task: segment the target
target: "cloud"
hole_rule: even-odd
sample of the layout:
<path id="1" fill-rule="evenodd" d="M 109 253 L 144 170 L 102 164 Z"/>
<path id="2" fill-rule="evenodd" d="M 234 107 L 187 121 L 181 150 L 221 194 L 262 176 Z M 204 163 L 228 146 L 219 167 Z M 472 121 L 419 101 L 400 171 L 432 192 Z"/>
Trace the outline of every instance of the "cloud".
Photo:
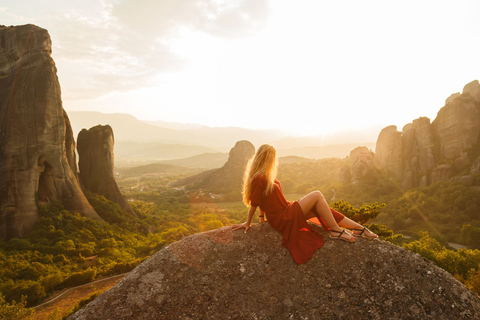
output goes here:
<path id="1" fill-rule="evenodd" d="M 268 0 L 226 0 L 222 1 L 214 0 L 190 1 L 166 0 L 159 1 L 147 0 L 126 0 L 113 7 L 112 15 L 122 24 L 142 34 L 155 34 L 159 36 L 171 36 L 180 26 L 199 30 L 216 35 L 229 36 L 243 36 L 256 29 L 267 18 L 269 13 Z"/>
<path id="2" fill-rule="evenodd" d="M 145 86 L 157 85 L 158 81 L 158 74 L 180 69 L 186 62 L 171 51 L 169 44 L 178 36 L 181 29 L 186 28 L 210 34 L 216 37 L 229 38 L 243 37 L 258 29 L 266 19 L 269 13 L 267 0 L 250 0 L 222 1 L 214 0 L 192 1 L 164 0 L 160 1 L 140 0 L 126 0 L 118 3 L 105 0 L 95 16 L 89 16 L 82 12 L 72 10 L 62 15 L 56 16 L 56 25 L 61 27 L 52 32 L 54 44 L 55 56 L 59 56 L 59 66 L 73 62 L 83 69 L 80 73 L 90 78 L 91 86 L 85 83 L 79 87 L 78 81 L 65 74 L 64 83 L 67 88 L 64 92 L 66 99 L 89 99 L 115 91 L 126 91 Z M 85 69 L 89 69 L 90 75 L 85 73 Z"/>

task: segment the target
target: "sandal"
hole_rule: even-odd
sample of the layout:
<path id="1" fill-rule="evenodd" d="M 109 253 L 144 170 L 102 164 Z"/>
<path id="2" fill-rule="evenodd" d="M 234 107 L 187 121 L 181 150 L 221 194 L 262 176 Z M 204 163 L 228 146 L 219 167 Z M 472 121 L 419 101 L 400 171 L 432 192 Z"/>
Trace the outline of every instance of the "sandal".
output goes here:
<path id="1" fill-rule="evenodd" d="M 374 233 L 370 230 L 368 228 L 364 227 L 363 229 L 352 229 L 353 233 L 354 236 L 359 236 L 366 239 L 371 239 L 371 240 L 379 238 L 378 237 L 378 235 Z M 373 236 L 368 236 L 365 232 L 366 231 L 367 231 Z M 361 232 L 358 234 L 356 234 L 353 232 L 357 231 Z"/>
<path id="2" fill-rule="evenodd" d="M 356 237 L 347 231 L 346 230 L 338 231 L 333 230 L 329 230 L 330 232 L 334 232 L 339 234 L 338 236 L 334 236 L 330 235 L 329 237 L 334 240 L 341 240 L 352 243 L 356 241 Z M 350 236 L 350 238 L 345 238 L 341 236 L 344 234 L 344 233 Z"/>

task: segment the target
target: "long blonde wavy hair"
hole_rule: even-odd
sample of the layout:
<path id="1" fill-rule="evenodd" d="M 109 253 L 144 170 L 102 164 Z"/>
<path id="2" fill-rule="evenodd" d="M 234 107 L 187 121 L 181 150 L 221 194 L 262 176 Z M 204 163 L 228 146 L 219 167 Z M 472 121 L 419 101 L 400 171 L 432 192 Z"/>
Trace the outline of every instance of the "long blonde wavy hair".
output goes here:
<path id="1" fill-rule="evenodd" d="M 274 189 L 274 180 L 276 179 L 277 173 L 278 162 L 276 149 L 272 145 L 265 144 L 260 146 L 253 157 L 248 162 L 244 174 L 243 201 L 246 206 L 251 206 L 251 185 L 254 178 L 260 174 L 264 174 L 267 181 L 267 186 L 264 194 L 267 195 Z"/>

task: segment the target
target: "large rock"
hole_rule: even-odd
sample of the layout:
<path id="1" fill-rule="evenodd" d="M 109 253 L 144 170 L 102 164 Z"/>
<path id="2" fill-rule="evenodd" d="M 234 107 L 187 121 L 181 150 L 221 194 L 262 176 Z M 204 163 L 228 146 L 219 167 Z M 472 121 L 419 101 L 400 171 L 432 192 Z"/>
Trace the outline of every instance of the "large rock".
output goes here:
<path id="1" fill-rule="evenodd" d="M 114 137 L 112 128 L 108 125 L 98 125 L 88 130 L 84 129 L 79 132 L 77 140 L 77 149 L 79 156 L 79 176 L 81 184 L 84 190 L 99 194 L 112 201 L 119 204 L 123 210 L 135 215 L 133 210 L 120 191 L 114 177 L 114 155 L 113 151 L 114 147 Z"/>
<path id="2" fill-rule="evenodd" d="M 31 229 L 38 218 L 37 203 L 48 203 L 59 200 L 66 209 L 78 212 L 90 218 L 100 219 L 83 194 L 76 176 L 75 145 L 72 130 L 67 116 L 62 107 L 60 87 L 57 77 L 55 64 L 51 56 L 51 40 L 46 30 L 33 25 L 14 27 L 0 26 L 0 202 L 0 237 L 4 239 L 22 236 Z"/>
<path id="3" fill-rule="evenodd" d="M 253 226 L 247 234 L 242 231 L 233 231 L 228 227 L 187 237 L 166 247 L 141 264 L 111 289 L 98 297 L 84 308 L 71 316 L 69 320 L 96 319 L 270 319 L 478 319 L 480 315 L 480 298 L 470 291 L 448 273 L 417 254 L 383 241 L 371 241 L 359 238 L 354 244 L 329 239 L 324 233 L 325 244 L 308 263 L 301 265 L 295 263 L 287 250 L 281 246 L 281 234 L 266 224 Z"/>
<path id="4" fill-rule="evenodd" d="M 358 147 L 351 151 L 348 159 L 348 163 L 351 168 L 351 178 L 354 182 L 362 179 L 371 173 L 373 165 L 373 156 L 374 156 L 373 152 L 363 145 L 362 147 Z M 343 173 L 343 181 L 346 181 L 345 173 Z"/>
<path id="5" fill-rule="evenodd" d="M 463 151 L 476 145 L 480 131 L 480 102 L 476 101 L 474 97 L 469 93 L 464 93 L 449 104 L 441 108 L 432 124 L 433 131 L 437 138 L 439 143 L 440 153 L 444 158 L 451 160 L 460 156 Z"/>
<path id="6" fill-rule="evenodd" d="M 471 82 L 464 86 L 463 93 L 463 94 L 467 94 L 471 95 L 474 100 L 478 102 L 480 102 L 480 84 L 478 80 L 475 80 Z"/>
<path id="7" fill-rule="evenodd" d="M 185 185 L 195 189 L 203 189 L 219 193 L 226 193 L 240 190 L 243 183 L 243 177 L 246 165 L 248 161 L 255 153 L 255 147 L 249 141 L 243 140 L 237 142 L 234 147 L 230 150 L 229 157 L 223 167 L 207 171 L 194 176 L 182 180 L 177 183 L 177 185 Z"/>
<path id="8" fill-rule="evenodd" d="M 375 152 L 374 161 L 377 166 L 385 170 L 393 172 L 405 189 L 418 186 L 425 186 L 435 182 L 448 180 L 455 178 L 454 174 L 471 171 L 471 175 L 477 173 L 476 160 L 480 146 L 480 84 L 476 79 L 465 86 L 462 93 L 453 94 L 446 101 L 445 106 L 440 109 L 435 119 L 431 124 L 429 119 L 425 117 L 418 118 L 409 124 L 405 125 L 401 133 L 397 131 L 395 126 L 390 126 L 383 129 L 378 138 Z"/>
<path id="9" fill-rule="evenodd" d="M 398 179 L 401 179 L 403 176 L 403 160 L 402 133 L 397 131 L 397 127 L 392 125 L 385 128 L 381 131 L 377 140 L 376 145 L 374 160 L 374 164 L 386 170 L 393 172 Z"/>
<path id="10" fill-rule="evenodd" d="M 430 170 L 436 166 L 436 159 L 434 147 L 434 140 L 429 118 L 423 117 L 414 120 L 412 123 L 405 126 L 402 131 L 402 142 L 403 146 L 402 159 L 403 162 L 402 183 L 405 188 L 409 188 L 419 185 L 419 181 L 424 177 L 421 175 Z M 424 178 L 429 180 L 429 177 Z"/>

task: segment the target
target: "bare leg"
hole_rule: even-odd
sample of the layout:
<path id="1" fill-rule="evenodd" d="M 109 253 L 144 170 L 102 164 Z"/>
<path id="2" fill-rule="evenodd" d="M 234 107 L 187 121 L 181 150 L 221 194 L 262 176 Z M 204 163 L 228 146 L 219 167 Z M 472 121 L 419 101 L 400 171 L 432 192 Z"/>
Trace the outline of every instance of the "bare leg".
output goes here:
<path id="1" fill-rule="evenodd" d="M 322 193 L 318 191 L 314 191 L 307 195 L 302 198 L 298 201 L 303 212 L 306 217 L 309 217 L 311 211 L 314 207 L 320 216 L 334 232 L 330 234 L 333 236 L 338 236 L 338 232 L 342 232 L 343 230 L 337 223 L 332 214 L 329 206 L 324 197 Z M 354 241 L 355 237 L 347 233 L 345 233 L 341 236 L 350 241 Z"/>
<path id="2" fill-rule="evenodd" d="M 359 235 L 361 234 L 363 229 L 365 228 L 364 232 L 363 230 L 363 235 L 364 237 L 373 239 L 378 237 L 377 235 L 358 223 L 346 217 L 344 217 L 338 224 L 339 226 L 350 229 L 355 229 L 353 232 L 354 235 Z"/>

